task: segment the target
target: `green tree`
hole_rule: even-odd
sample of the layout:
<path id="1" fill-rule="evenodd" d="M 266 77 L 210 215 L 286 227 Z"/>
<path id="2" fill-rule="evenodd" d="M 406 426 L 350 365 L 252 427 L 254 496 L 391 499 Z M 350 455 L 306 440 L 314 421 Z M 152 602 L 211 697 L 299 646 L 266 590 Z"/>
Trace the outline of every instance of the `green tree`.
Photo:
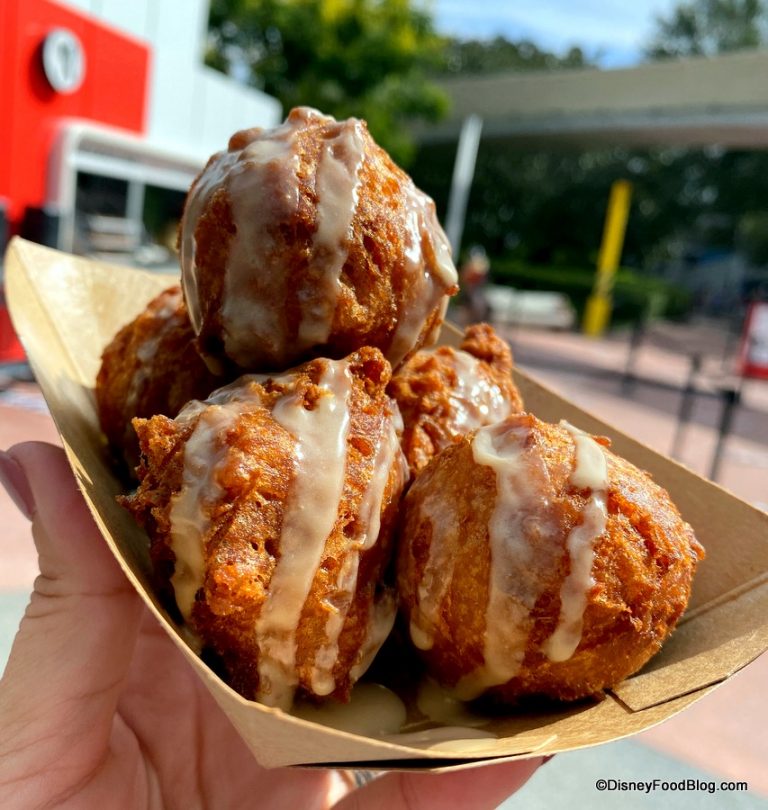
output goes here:
<path id="1" fill-rule="evenodd" d="M 703 150 L 685 150 L 670 167 L 651 165 L 651 171 L 660 176 L 665 173 L 678 190 L 678 211 L 665 213 L 670 222 L 681 207 L 685 211 L 685 219 L 689 224 L 686 236 L 688 243 L 703 249 L 739 250 L 756 265 L 768 264 L 768 240 L 763 236 L 768 196 L 768 153 L 762 150 L 708 148 Z M 768 2 L 764 0 L 686 0 L 673 9 L 667 17 L 658 18 L 655 34 L 645 50 L 651 59 L 690 56 L 708 56 L 765 45 L 768 38 Z"/>
<path id="2" fill-rule="evenodd" d="M 535 44 L 527 40 L 513 42 L 501 36 L 488 40 L 468 40 L 452 39 L 447 42 L 439 72 L 446 75 L 465 75 L 517 70 L 551 70 L 563 68 L 575 68 L 588 66 L 588 61 L 580 48 L 574 46 L 562 57 L 541 49 Z"/>
<path id="3" fill-rule="evenodd" d="M 652 151 L 619 147 L 588 151 L 560 149 L 550 151 L 513 149 L 502 142 L 488 141 L 480 149 L 469 202 L 464 244 L 482 243 L 492 256 L 513 258 L 527 263 L 579 267 L 594 266 L 599 248 L 606 205 L 612 182 L 622 177 L 631 180 L 634 186 L 632 209 L 622 258 L 625 265 L 638 268 L 664 261 L 681 248 L 684 234 L 692 232 L 702 211 L 716 211 L 716 200 L 704 205 L 711 179 L 704 171 L 708 160 L 706 153 L 679 149 Z M 414 180 L 434 196 L 439 212 L 444 215 L 449 192 L 450 173 L 456 145 L 447 144 L 422 151 L 414 167 Z"/>
<path id="4" fill-rule="evenodd" d="M 365 118 L 374 137 L 401 163 L 408 163 L 414 148 L 407 126 L 417 120 L 436 121 L 448 111 L 448 96 L 425 76 L 441 61 L 445 40 L 436 34 L 430 16 L 410 0 L 213 0 L 210 13 L 207 64 L 223 71 L 247 76 L 247 81 L 279 99 L 286 110 L 305 103 L 340 118 L 355 116 Z"/>
<path id="5" fill-rule="evenodd" d="M 768 208 L 768 151 L 727 150 L 718 147 L 646 149 L 602 148 L 585 151 L 560 147 L 536 151 L 517 149 L 489 139 L 481 145 L 469 202 L 464 243 L 481 242 L 492 256 L 504 256 L 535 264 L 593 267 L 600 241 L 608 194 L 612 181 L 625 176 L 633 182 L 634 194 L 623 256 L 625 265 L 649 270 L 670 261 L 689 258 L 692 269 L 697 255 L 714 251 L 741 250 L 757 263 L 768 256 L 768 239 L 761 238 Z M 647 52 L 662 56 L 718 52 L 762 41 L 768 20 L 767 0 L 700 0 L 696 3 L 684 2 L 659 24 Z M 569 66 L 566 59 L 558 58 L 527 43 L 491 42 L 452 42 L 448 49 L 450 73 L 458 70 L 484 72 L 502 69 L 555 69 Z M 440 213 L 445 212 L 456 145 L 423 149 L 413 168 L 415 180 L 435 197 Z"/>
<path id="6" fill-rule="evenodd" d="M 692 56 L 709 56 L 725 52 L 758 47 L 764 40 L 768 14 L 765 0 L 686 0 L 673 9 L 668 17 L 660 16 L 656 19 L 656 33 L 646 49 L 647 56 L 655 59 L 662 58 Z"/>

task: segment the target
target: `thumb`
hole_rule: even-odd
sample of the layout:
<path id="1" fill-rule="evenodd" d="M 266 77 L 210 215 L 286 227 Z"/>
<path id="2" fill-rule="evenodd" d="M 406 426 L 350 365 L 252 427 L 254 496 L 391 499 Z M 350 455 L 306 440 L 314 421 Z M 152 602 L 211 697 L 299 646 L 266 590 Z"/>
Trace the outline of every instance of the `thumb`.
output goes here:
<path id="1" fill-rule="evenodd" d="M 387 774 L 350 793 L 334 806 L 334 810 L 390 810 L 395 807 L 416 810 L 461 810 L 465 808 L 493 810 L 522 786 L 545 760 L 539 757 L 530 759 L 479 766 L 441 774 L 410 772 L 399 772 Z"/>
<path id="2" fill-rule="evenodd" d="M 39 771 L 51 762 L 64 769 L 76 760 L 78 767 L 94 767 L 106 751 L 117 702 L 133 651 L 140 615 L 140 602 L 104 542 L 87 509 L 61 449 L 41 442 L 22 443 L 0 454 L 0 472 L 15 500 L 32 519 L 32 531 L 39 558 L 40 575 L 17 634 L 0 687 L 0 715 L 3 719 L 3 733 L 0 737 L 0 760 L 13 757 L 15 773 Z"/>

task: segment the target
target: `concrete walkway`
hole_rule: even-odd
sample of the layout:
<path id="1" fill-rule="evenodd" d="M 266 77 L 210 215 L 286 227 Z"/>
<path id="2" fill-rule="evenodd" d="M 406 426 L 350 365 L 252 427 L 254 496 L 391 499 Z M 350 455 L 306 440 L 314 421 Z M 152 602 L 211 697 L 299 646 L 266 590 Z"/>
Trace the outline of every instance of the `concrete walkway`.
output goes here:
<path id="1" fill-rule="evenodd" d="M 593 810 L 708 810 L 763 810 L 768 807 L 768 799 L 758 795 L 752 789 L 744 790 L 742 785 L 722 784 L 739 780 L 725 780 L 715 773 L 698 768 L 654 750 L 637 740 L 621 741 L 595 748 L 559 755 L 543 766 L 521 790 L 501 805 L 502 810 L 573 810 L 578 807 Z"/>
<path id="2" fill-rule="evenodd" d="M 627 385 L 626 374 L 630 335 L 626 334 L 595 340 L 574 334 L 526 330 L 508 330 L 507 334 L 519 366 L 572 401 L 660 452 L 670 455 L 675 443 L 682 393 L 690 373 L 690 356 L 702 352 L 702 371 L 694 377 L 698 394 L 694 397 L 690 423 L 680 433 L 678 460 L 700 475 L 708 476 L 718 436 L 717 428 L 722 412 L 721 388 L 740 384 L 731 372 L 734 363 L 730 357 L 723 364 L 722 341 L 718 344 L 700 328 L 691 328 L 687 342 L 679 326 L 676 339 L 661 340 L 658 336 L 672 333 L 672 328 L 655 330 L 634 353 L 633 378 Z M 741 403 L 735 413 L 730 433 L 725 443 L 718 483 L 745 500 L 763 508 L 768 504 L 768 381 L 748 380 L 741 382 Z"/>

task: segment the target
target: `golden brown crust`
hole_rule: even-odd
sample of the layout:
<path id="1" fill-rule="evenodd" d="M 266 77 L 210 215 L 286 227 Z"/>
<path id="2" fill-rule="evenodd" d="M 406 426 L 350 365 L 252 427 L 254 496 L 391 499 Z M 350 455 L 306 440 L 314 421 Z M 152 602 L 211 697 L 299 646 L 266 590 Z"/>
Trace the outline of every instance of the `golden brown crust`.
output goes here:
<path id="1" fill-rule="evenodd" d="M 348 253 L 340 274 L 340 289 L 327 342 L 304 349 L 297 349 L 302 309 L 301 298 L 325 288 L 320 278 L 327 270 L 311 261 L 318 211 L 317 171 L 328 140 L 338 131 L 339 123 L 327 117 L 310 116 L 296 132 L 294 143 L 297 159 L 298 207 L 280 217 L 268 229 L 271 246 L 256 273 L 285 275 L 286 287 L 258 285 L 260 305 L 278 317 L 286 338 L 273 344 L 254 345 L 254 357 L 258 356 L 258 370 L 283 368 L 314 356 L 340 358 L 364 346 L 375 346 L 387 354 L 399 323 L 416 303 L 408 267 L 409 235 L 408 213 L 412 207 L 413 182 L 371 138 L 364 121 L 358 122 L 364 146 L 357 195 L 357 203 L 346 243 Z M 202 315 L 198 339 L 201 353 L 224 361 L 224 326 L 221 315 L 225 293 L 224 280 L 232 240 L 237 230 L 225 173 L 217 190 L 213 193 L 194 224 L 197 297 Z M 413 351 L 431 341 L 442 322 L 444 300 L 458 291 L 458 285 L 441 283 L 436 273 L 437 260 L 426 228 L 437 225 L 432 200 L 428 201 L 429 221 L 422 226 L 419 249 L 424 253 L 425 270 L 432 274 L 443 295 L 423 319 Z M 243 149 L 263 132 L 258 128 L 235 133 L 230 140 L 229 152 Z M 263 169 L 266 183 L 281 186 L 280 169 L 268 165 Z M 294 109 L 287 120 L 299 120 L 302 113 Z M 201 173 L 189 194 L 200 182 Z"/>
<path id="2" fill-rule="evenodd" d="M 400 367 L 389 386 L 389 393 L 397 402 L 403 418 L 404 426 L 402 445 L 412 476 L 424 468 L 435 454 L 470 431 L 498 420 L 508 413 L 516 413 L 523 410 L 522 399 L 511 377 L 513 362 L 510 348 L 487 323 L 468 326 L 459 350 L 481 361 L 471 369 L 485 384 L 484 390 L 473 390 L 474 419 L 467 421 L 468 404 L 458 408 L 454 398 L 462 381 L 462 370 L 456 363 L 457 350 L 446 346 L 418 352 Z M 509 405 L 506 413 L 498 409 L 499 399 Z M 480 405 L 488 408 L 486 413 L 479 412 Z"/>
<path id="3" fill-rule="evenodd" d="M 112 448 L 125 459 L 131 470 L 138 462 L 138 442 L 131 421 L 134 417 L 148 417 L 159 413 L 174 417 L 184 404 L 191 399 L 205 396 L 222 382 L 209 373 L 194 346 L 194 336 L 182 298 L 180 287 L 173 286 L 154 298 L 143 312 L 118 332 L 102 354 L 102 362 L 96 380 L 95 393 L 100 424 Z"/>
<path id="4" fill-rule="evenodd" d="M 540 594 L 532 611 L 524 661 L 517 675 L 506 683 L 488 690 L 487 695 L 509 705 L 533 694 L 568 700 L 592 695 L 621 681 L 640 668 L 659 648 L 683 613 L 690 594 L 693 573 L 704 552 L 664 490 L 645 473 L 606 450 L 609 484 L 607 494 L 608 517 L 606 530 L 596 542 L 592 575 L 595 585 L 589 590 L 581 641 L 575 653 L 563 662 L 551 662 L 541 649 L 558 624 L 561 586 L 571 567 L 564 540 L 580 519 L 589 490 L 576 490 L 568 481 L 575 462 L 572 438 L 562 427 L 546 424 L 525 413 L 508 419 L 530 429 L 527 449 L 541 456 L 546 473 L 538 483 L 543 511 L 559 528 L 559 563 L 549 568 L 540 563 L 532 573 Z M 405 499 L 400 536 L 398 579 L 402 610 L 409 621 L 418 601 L 418 591 L 433 543 L 448 543 L 452 566 L 444 574 L 451 580 L 439 609 L 433 648 L 422 653 L 431 673 L 450 688 L 483 664 L 486 626 L 490 568 L 489 524 L 496 500 L 496 473 L 489 467 L 476 464 L 469 437 L 443 451 L 419 474 Z M 537 548 L 536 521 L 526 527 L 526 541 Z M 453 515 L 441 523 L 434 514 Z M 449 529 L 458 522 L 457 532 Z"/>
<path id="5" fill-rule="evenodd" d="M 513 357 L 509 344 L 499 336 L 490 324 L 484 323 L 469 325 L 466 330 L 459 348 L 487 364 L 489 372 L 500 386 L 507 383 L 513 369 Z M 522 410 L 522 401 L 519 394 L 514 386 L 509 387 L 510 399 L 516 399 L 520 407 L 516 410 Z"/>
<path id="6" fill-rule="evenodd" d="M 221 357 L 223 353 L 223 343 L 221 337 L 223 329 L 220 314 L 220 305 L 224 292 L 224 273 L 219 270 L 225 267 L 228 260 L 230 241 L 236 230 L 229 201 L 224 190 L 220 189 L 213 194 L 201 216 L 195 229 L 195 253 L 197 263 L 202 267 L 212 268 L 211 272 L 200 273 L 197 280 L 197 302 L 201 312 L 204 328 L 196 338 L 199 351 L 205 357 Z M 190 193 L 195 189 L 195 183 L 193 183 Z M 210 163 L 217 156 L 212 156 Z M 214 273 L 213 268 L 219 269 Z"/>
<path id="7" fill-rule="evenodd" d="M 299 393 L 310 410 L 320 393 L 318 382 L 328 361 L 320 359 L 307 363 L 279 381 L 248 382 L 247 390 L 260 405 L 245 409 L 216 441 L 224 449 L 216 468 L 216 481 L 223 491 L 208 515 L 211 524 L 205 535 L 205 580 L 195 602 L 190 625 L 224 662 L 231 685 L 247 697 L 254 698 L 259 684 L 259 649 L 253 632 L 281 553 L 280 538 L 283 519 L 295 474 L 295 439 L 270 416 L 273 405 L 288 391 Z M 384 392 L 391 370 L 379 351 L 365 348 L 349 357 L 352 388 L 349 404 L 350 419 L 344 485 L 335 523 L 303 609 L 296 636 L 299 689 L 311 694 L 311 675 L 316 651 L 324 639 L 329 606 L 339 596 L 336 583 L 339 568 L 352 550 L 357 538 L 360 504 L 374 471 L 376 444 L 392 417 L 392 404 Z M 191 419 L 170 420 L 164 417 L 135 421 L 143 455 L 138 492 L 123 502 L 150 533 L 155 566 L 164 572 L 167 591 L 175 557 L 171 545 L 171 500 L 182 488 L 185 446 L 199 419 L 199 412 Z M 333 671 L 337 685 L 333 696 L 346 699 L 352 684 L 350 669 L 358 662 L 374 600 L 383 584 L 383 573 L 391 557 L 395 517 L 403 484 L 400 466 L 395 462 L 387 474 L 378 542 L 360 555 L 356 590 L 339 639 L 339 655 Z"/>

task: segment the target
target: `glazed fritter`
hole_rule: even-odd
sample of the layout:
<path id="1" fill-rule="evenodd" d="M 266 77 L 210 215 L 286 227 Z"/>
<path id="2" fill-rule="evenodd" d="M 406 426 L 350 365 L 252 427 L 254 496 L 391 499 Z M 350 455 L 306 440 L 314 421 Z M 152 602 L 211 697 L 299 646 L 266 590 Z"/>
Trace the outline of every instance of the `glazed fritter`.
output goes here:
<path id="1" fill-rule="evenodd" d="M 288 709 L 296 691 L 311 696 L 345 699 L 392 627 L 396 608 L 392 591 L 383 583 L 383 573 L 391 557 L 395 514 L 407 473 L 399 444 L 397 407 L 385 393 L 391 368 L 378 350 L 365 348 L 340 361 L 318 359 L 277 377 L 248 375 L 211 395 L 206 401 L 189 403 L 174 421 L 164 416 L 135 421 L 143 455 L 138 492 L 123 502 L 149 532 L 153 562 L 173 590 L 179 610 L 190 627 L 222 660 L 232 686 L 248 698 Z"/>
<path id="2" fill-rule="evenodd" d="M 400 536 L 398 583 L 403 611 L 413 640 L 434 677 L 464 700 L 484 695 L 509 705 L 531 695 L 570 700 L 592 695 L 633 674 L 656 652 L 677 623 L 689 600 L 692 578 L 704 551 L 665 493 L 648 475 L 606 449 L 606 440 L 597 440 L 567 424 L 549 425 L 526 413 L 481 429 L 444 450 L 419 474 L 406 497 Z"/>
<path id="3" fill-rule="evenodd" d="M 433 350 L 421 350 L 408 360 L 393 377 L 388 392 L 398 403 L 404 422 L 403 447 L 412 475 L 416 474 L 441 450 L 467 433 L 523 410 L 522 399 L 511 377 L 513 362 L 510 348 L 488 324 L 477 324 L 467 328 L 459 350 L 444 345 Z"/>
<path id="4" fill-rule="evenodd" d="M 437 220 L 434 204 L 370 137 L 365 122 L 352 118 L 340 122 L 303 106 L 292 110 L 285 122 L 274 130 L 248 129 L 231 136 L 227 151 L 214 154 L 189 191 L 182 220 L 179 242 L 185 298 L 201 350 L 214 369 L 230 362 L 245 370 L 281 369 L 315 356 L 339 358 L 366 345 L 380 348 L 394 367 L 417 348 L 433 341 L 442 321 L 448 296 L 457 292 L 457 274 L 451 259 L 449 243 Z"/>
<path id="5" fill-rule="evenodd" d="M 123 459 L 131 471 L 139 462 L 138 440 L 131 421 L 134 417 L 146 417 L 162 414 L 174 417 L 190 399 L 204 397 L 223 382 L 211 374 L 195 348 L 194 337 L 179 285 L 166 290 L 151 301 L 143 312 L 118 332 L 102 354 L 102 363 L 96 379 L 95 393 L 100 424 L 116 457 Z"/>

